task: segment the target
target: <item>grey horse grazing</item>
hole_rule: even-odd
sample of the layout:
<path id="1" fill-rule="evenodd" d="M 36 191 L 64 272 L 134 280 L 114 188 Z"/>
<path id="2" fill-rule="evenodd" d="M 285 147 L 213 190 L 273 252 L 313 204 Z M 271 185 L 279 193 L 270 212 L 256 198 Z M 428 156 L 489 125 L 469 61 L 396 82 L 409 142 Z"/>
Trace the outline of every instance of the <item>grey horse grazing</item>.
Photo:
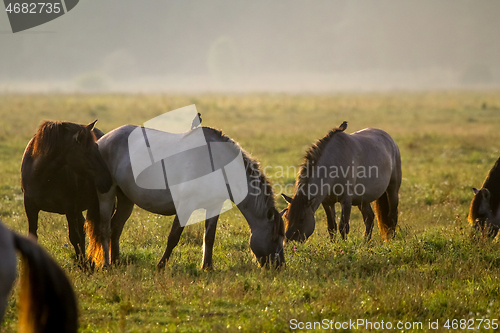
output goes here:
<path id="1" fill-rule="evenodd" d="M 78 331 L 78 312 L 76 298 L 71 285 L 64 272 L 50 256 L 39 246 L 34 241 L 9 230 L 0 220 L 0 257 L 2 261 L 0 268 L 0 324 L 2 322 L 8 299 L 16 277 L 17 266 L 16 251 L 20 252 L 22 259 L 22 269 L 20 282 L 19 317 L 19 332 L 47 333 L 51 332 L 72 333 Z"/>
<path id="2" fill-rule="evenodd" d="M 351 206 L 358 206 L 362 214 L 365 225 L 365 237 L 368 241 L 371 237 L 375 215 L 370 205 L 373 200 L 381 235 L 384 240 L 393 236 L 398 221 L 398 194 L 402 179 L 400 154 L 397 145 L 387 133 L 378 129 L 365 129 L 352 134 L 347 134 L 343 132 L 347 126 L 345 122 L 339 127 L 332 130 L 324 137 L 316 142 L 307 152 L 297 178 L 295 188 L 296 192 L 293 198 L 282 195 L 289 204 L 287 208 L 282 212 L 287 220 L 286 235 L 287 240 L 305 241 L 313 232 L 315 228 L 315 222 L 314 213 L 322 204 L 326 212 L 329 232 L 332 238 L 337 230 L 334 205 L 340 202 L 342 211 L 339 227 L 342 238 L 346 237 L 349 231 L 349 222 L 351 210 Z"/>
<path id="3" fill-rule="evenodd" d="M 474 196 L 471 202 L 468 218 L 469 222 L 475 229 L 487 234 L 489 237 L 493 238 L 497 235 L 500 228 L 500 157 L 489 172 L 480 190 L 473 188 L 474 192 Z"/>
<path id="4" fill-rule="evenodd" d="M 161 179 L 158 189 L 143 188 L 138 185 L 134 176 L 129 147 L 141 144 L 135 140 L 129 141 L 133 132 L 141 128 L 136 126 L 128 125 L 116 129 L 103 136 L 98 142 L 100 152 L 112 175 L 113 185 L 110 191 L 99 195 L 99 205 L 89 209 L 87 224 L 90 241 L 88 254 L 95 264 L 109 265 L 109 247 L 111 251 L 111 262 L 119 261 L 119 240 L 125 223 L 129 217 L 135 204 L 150 212 L 167 216 L 176 215 L 169 235 L 166 249 L 158 264 L 160 268 L 164 267 L 179 239 L 184 228 L 181 224 L 172 193 L 173 184 L 169 181 Z M 196 131 L 203 135 L 209 147 L 214 147 L 221 143 L 230 143 L 230 149 L 224 146 L 222 153 L 226 154 L 226 149 L 236 150 L 242 154 L 244 166 L 242 187 L 248 188 L 248 194 L 239 204 L 231 197 L 231 201 L 235 202 L 248 223 L 251 231 L 250 247 L 261 266 L 271 261 L 278 265 L 284 264 L 285 260 L 283 252 L 284 226 L 281 216 L 275 207 L 274 193 L 270 184 L 261 171 L 258 162 L 254 160 L 232 140 L 215 129 L 204 127 L 180 134 L 167 133 L 143 128 L 149 135 L 162 135 L 161 145 L 167 147 L 175 147 L 181 139 L 187 137 Z M 215 188 L 202 193 L 203 199 L 197 203 L 195 197 L 200 197 L 196 191 L 185 194 L 179 204 L 188 208 L 189 215 L 194 209 L 209 207 L 204 205 L 210 203 L 205 224 L 204 246 L 202 268 L 208 269 L 212 267 L 212 252 L 218 219 L 224 200 L 214 194 Z M 192 169 L 200 168 L 200 164 L 195 161 L 191 163 L 178 162 L 175 166 L 175 161 L 184 161 L 178 157 L 173 163 L 180 176 Z M 156 166 L 161 176 L 165 174 L 164 160 L 151 165 Z M 116 201 L 116 210 L 113 215 L 114 202 Z M 211 172 L 216 161 L 212 160 Z M 152 145 L 151 139 L 147 144 Z M 223 183 L 224 189 L 227 183 Z"/>

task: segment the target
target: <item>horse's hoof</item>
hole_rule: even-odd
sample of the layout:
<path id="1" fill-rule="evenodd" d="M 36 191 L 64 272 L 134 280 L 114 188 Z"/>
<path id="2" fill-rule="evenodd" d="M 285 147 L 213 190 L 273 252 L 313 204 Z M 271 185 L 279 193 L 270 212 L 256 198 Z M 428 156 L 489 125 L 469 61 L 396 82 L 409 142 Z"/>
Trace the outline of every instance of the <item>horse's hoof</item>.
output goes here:
<path id="1" fill-rule="evenodd" d="M 111 261 L 111 265 L 116 267 L 117 266 L 121 266 L 123 264 L 121 260 L 119 259 L 115 259 Z"/>
<path id="2" fill-rule="evenodd" d="M 87 271 L 89 268 L 89 266 L 87 262 L 85 261 L 78 260 L 77 263 L 77 267 L 83 271 Z"/>
<path id="3" fill-rule="evenodd" d="M 213 271 L 213 266 L 211 265 L 207 265 L 203 264 L 201 267 L 201 269 L 208 272 Z"/>

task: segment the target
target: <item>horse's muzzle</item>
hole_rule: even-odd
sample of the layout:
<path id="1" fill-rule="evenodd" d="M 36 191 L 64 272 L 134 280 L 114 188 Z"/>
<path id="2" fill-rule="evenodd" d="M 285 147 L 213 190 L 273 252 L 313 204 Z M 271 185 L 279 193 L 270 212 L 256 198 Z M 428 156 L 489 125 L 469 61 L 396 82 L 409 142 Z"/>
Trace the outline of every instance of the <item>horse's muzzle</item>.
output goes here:
<path id="1" fill-rule="evenodd" d="M 257 258 L 258 261 L 261 267 L 271 267 L 275 269 L 282 268 L 286 267 L 286 265 L 283 247 L 280 247 L 282 248 L 278 250 L 274 253 L 268 256 L 264 257 Z"/>
<path id="2" fill-rule="evenodd" d="M 477 218 L 473 226 L 474 230 L 479 231 L 484 235 L 486 235 L 491 238 L 495 238 L 498 233 L 500 229 L 500 228 L 497 224 L 493 223 L 487 218 Z"/>
<path id="3" fill-rule="evenodd" d="M 287 243 L 291 241 L 296 241 L 302 243 L 306 241 L 307 239 L 306 235 L 305 234 L 298 231 L 295 232 L 290 234 L 285 237 L 285 242 Z"/>

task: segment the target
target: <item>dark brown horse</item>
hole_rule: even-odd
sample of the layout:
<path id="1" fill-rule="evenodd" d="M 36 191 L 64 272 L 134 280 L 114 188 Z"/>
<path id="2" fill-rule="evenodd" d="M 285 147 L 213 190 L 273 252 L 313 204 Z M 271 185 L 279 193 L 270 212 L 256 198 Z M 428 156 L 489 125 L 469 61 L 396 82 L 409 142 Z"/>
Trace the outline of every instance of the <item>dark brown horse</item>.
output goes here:
<path id="1" fill-rule="evenodd" d="M 480 190 L 473 188 L 474 192 L 474 196 L 471 202 L 469 214 L 468 218 L 469 222 L 475 229 L 487 234 L 490 237 L 494 238 L 497 234 L 500 228 L 500 157 L 488 174 Z"/>
<path id="2" fill-rule="evenodd" d="M 348 124 L 344 122 L 341 126 L 330 131 L 326 136 L 319 140 L 307 151 L 304 162 L 298 174 L 295 187 L 296 191 L 294 198 L 283 196 L 289 204 L 288 208 L 284 212 L 284 216 L 287 220 L 286 239 L 304 241 L 314 232 L 315 222 L 314 214 L 321 204 L 326 211 L 330 235 L 333 236 L 337 228 L 335 220 L 335 203 L 341 203 L 342 211 L 339 227 L 342 238 L 346 237 L 349 231 L 349 222 L 351 210 L 351 206 L 358 206 L 362 214 L 365 225 L 365 237 L 368 241 L 371 237 L 375 215 L 370 205 L 375 200 L 375 210 L 381 235 L 384 240 L 393 237 L 396 228 L 398 217 L 398 194 L 402 179 L 400 154 L 397 145 L 387 133 L 378 129 L 365 129 L 352 134 L 343 133 Z"/>
<path id="3" fill-rule="evenodd" d="M 99 152 L 96 139 L 104 134 L 94 127 L 95 121 L 86 126 L 68 122 L 45 121 L 40 126 L 37 132 L 27 145 L 23 158 L 21 168 L 21 182 L 24 195 L 25 210 L 28 218 L 30 234 L 37 237 L 38 215 L 40 210 L 54 213 L 65 214 L 68 222 L 69 237 L 78 258 L 83 261 L 85 250 L 84 218 L 81 212 L 87 209 L 97 198 L 96 189 L 101 192 L 107 192 L 112 184 L 111 175 Z"/>
<path id="4" fill-rule="evenodd" d="M 19 235 L 5 227 L 0 220 L 0 257 L 2 261 L 0 265 L 0 325 L 2 321 L 8 299 L 16 278 L 17 265 L 16 250 L 20 253 L 22 261 L 19 302 L 19 332 L 46 333 L 52 332 L 71 333 L 78 331 L 78 312 L 76 298 L 70 282 L 64 272 L 50 256 L 39 246 L 29 238 Z"/>

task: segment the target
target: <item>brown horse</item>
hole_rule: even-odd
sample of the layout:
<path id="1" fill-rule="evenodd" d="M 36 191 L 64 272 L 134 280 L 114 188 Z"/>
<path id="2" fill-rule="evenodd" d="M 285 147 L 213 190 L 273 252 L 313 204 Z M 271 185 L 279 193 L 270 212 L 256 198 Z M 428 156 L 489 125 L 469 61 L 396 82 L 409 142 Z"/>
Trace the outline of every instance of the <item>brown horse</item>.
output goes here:
<path id="1" fill-rule="evenodd" d="M 2 260 L 0 267 L 0 323 L 2 322 L 8 298 L 15 281 L 17 267 L 16 250 L 20 252 L 22 259 L 22 269 L 20 283 L 20 294 L 19 307 L 20 311 L 19 322 L 19 332 L 46 333 L 52 332 L 71 333 L 78 331 L 78 312 L 76 298 L 70 282 L 64 272 L 50 256 L 39 246 L 35 242 L 8 229 L 0 222 L 0 256 Z"/>
<path id="2" fill-rule="evenodd" d="M 296 191 L 294 199 L 283 195 L 289 206 L 283 213 L 288 222 L 286 228 L 286 239 L 304 241 L 313 233 L 315 226 L 314 212 L 322 205 L 327 213 L 328 227 L 331 238 L 336 232 L 335 211 L 334 207 L 335 203 L 341 203 L 342 211 L 339 227 L 342 238 L 346 237 L 349 231 L 349 222 L 351 210 L 351 206 L 358 206 L 362 214 L 366 229 L 365 237 L 368 241 L 371 237 L 375 215 L 369 203 L 374 202 L 381 236 L 385 240 L 393 236 L 396 228 L 398 217 L 398 194 L 402 179 L 400 154 L 397 145 L 387 133 L 378 129 L 365 129 L 349 135 L 343 132 L 348 127 L 346 121 L 338 128 L 334 128 L 324 137 L 316 142 L 307 152 L 296 181 Z"/>
<path id="3" fill-rule="evenodd" d="M 469 222 L 476 230 L 480 230 L 483 234 L 486 232 L 488 236 L 494 238 L 497 234 L 500 228 L 500 157 L 488 174 L 480 190 L 473 188 L 474 196 L 471 202 L 469 214 L 468 218 Z"/>
<path id="4" fill-rule="evenodd" d="M 44 121 L 34 136 L 27 145 L 23 158 L 21 168 L 21 182 L 24 195 L 24 204 L 29 224 L 29 232 L 37 238 L 38 216 L 40 210 L 54 213 L 65 214 L 68 222 L 69 237 L 78 258 L 83 261 L 85 249 L 84 219 L 82 212 L 97 200 L 96 188 L 101 192 L 107 192 L 112 184 L 111 175 L 99 152 L 96 139 L 104 134 L 94 127 L 95 121 L 86 126 L 67 122 Z"/>

